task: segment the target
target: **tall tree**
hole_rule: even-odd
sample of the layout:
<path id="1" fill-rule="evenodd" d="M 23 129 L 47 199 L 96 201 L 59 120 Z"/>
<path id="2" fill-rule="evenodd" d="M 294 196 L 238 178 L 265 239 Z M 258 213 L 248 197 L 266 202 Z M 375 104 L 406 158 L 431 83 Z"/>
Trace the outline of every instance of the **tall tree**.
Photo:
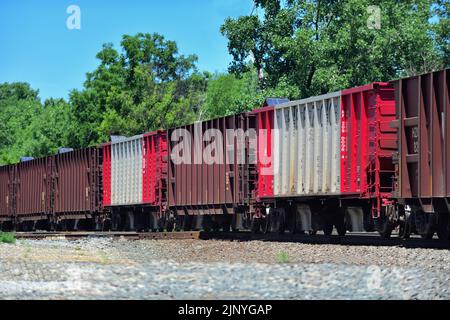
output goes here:
<path id="1" fill-rule="evenodd" d="M 428 71 L 442 67 L 446 56 L 435 43 L 436 34 L 435 29 L 430 21 L 436 1 L 425 0 L 407 1 L 381 0 L 335 0 L 331 1 L 317 0 L 254 0 L 256 8 L 263 11 L 263 15 L 256 14 L 235 19 L 227 19 L 220 30 L 228 39 L 228 47 L 233 59 L 229 70 L 239 76 L 248 70 L 248 62 L 251 57 L 255 67 L 264 73 L 264 78 L 259 82 L 262 87 L 274 88 L 283 78 L 287 84 L 298 87 L 303 97 L 376 81 L 386 81 L 400 76 Z"/>
<path id="2" fill-rule="evenodd" d="M 109 134 L 131 135 L 147 131 L 179 125 L 195 120 L 202 103 L 203 93 L 206 89 L 207 74 L 199 74 L 196 68 L 197 57 L 193 55 L 186 56 L 179 54 L 176 42 L 166 40 L 160 34 L 146 34 L 140 33 L 134 36 L 125 35 L 121 42 L 122 52 L 116 51 L 111 44 L 104 45 L 102 50 L 96 56 L 101 61 L 96 70 L 87 74 L 87 78 L 82 91 L 73 91 L 70 96 L 70 101 L 73 107 L 73 115 L 78 125 L 74 130 L 72 145 L 84 146 L 108 140 Z"/>

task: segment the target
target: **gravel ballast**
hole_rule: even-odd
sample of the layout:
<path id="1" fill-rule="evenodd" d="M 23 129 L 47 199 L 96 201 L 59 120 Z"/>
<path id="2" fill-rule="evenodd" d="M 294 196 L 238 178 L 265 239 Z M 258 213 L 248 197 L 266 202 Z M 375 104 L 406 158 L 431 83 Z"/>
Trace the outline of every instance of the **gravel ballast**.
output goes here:
<path id="1" fill-rule="evenodd" d="M 0 244 L 0 299 L 450 299 L 450 252 L 446 250 L 330 245 L 313 245 L 293 243 L 178 240 L 151 240 L 129 241 L 122 239 L 93 238 L 73 241 L 61 239 L 33 240 L 20 240 L 13 244 Z"/>

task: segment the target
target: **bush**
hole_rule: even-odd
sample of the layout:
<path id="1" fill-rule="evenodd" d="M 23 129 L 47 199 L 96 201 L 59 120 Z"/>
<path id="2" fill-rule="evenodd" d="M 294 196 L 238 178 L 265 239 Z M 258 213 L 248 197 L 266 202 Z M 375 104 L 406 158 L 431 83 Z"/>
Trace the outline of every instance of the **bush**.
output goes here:
<path id="1" fill-rule="evenodd" d="M 15 237 L 14 233 L 8 233 L 0 232 L 0 243 L 5 243 L 14 244 L 16 240 Z"/>

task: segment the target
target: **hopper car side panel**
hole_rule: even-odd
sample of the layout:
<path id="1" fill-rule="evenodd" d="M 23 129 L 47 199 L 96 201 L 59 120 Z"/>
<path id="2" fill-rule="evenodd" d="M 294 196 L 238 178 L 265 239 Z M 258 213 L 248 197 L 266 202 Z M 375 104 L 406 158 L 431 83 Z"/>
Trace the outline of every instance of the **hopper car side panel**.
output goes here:
<path id="1" fill-rule="evenodd" d="M 327 193 L 334 194 L 340 192 L 340 170 L 339 165 L 340 151 L 339 139 L 340 129 L 340 93 L 333 94 L 286 103 L 275 107 L 274 127 L 275 131 L 273 145 L 274 177 L 273 187 L 275 196 L 281 197 L 302 196 Z"/>
<path id="2" fill-rule="evenodd" d="M 102 145 L 103 159 L 102 169 L 103 191 L 103 207 L 130 207 L 143 206 L 158 207 L 161 212 L 167 203 L 167 161 L 168 156 L 167 135 L 166 131 L 158 131 L 120 140 Z"/>
<path id="3" fill-rule="evenodd" d="M 142 204 L 143 194 L 142 195 L 143 178 L 142 174 L 143 158 L 143 135 L 139 135 L 134 137 L 128 138 L 115 142 L 111 143 L 111 206 L 128 206 Z"/>
<path id="4" fill-rule="evenodd" d="M 79 216 L 82 218 L 89 214 L 90 216 L 99 210 L 100 197 L 99 190 L 99 150 L 95 146 L 90 148 L 82 149 L 66 153 L 58 154 L 54 156 L 53 174 L 53 194 L 52 211 L 57 214 L 62 216 L 71 217 Z"/>
<path id="5" fill-rule="evenodd" d="M 375 83 L 370 85 L 287 103 L 275 107 L 273 153 L 275 172 L 273 186 L 275 196 L 288 197 L 323 195 L 349 195 L 361 198 L 370 198 L 384 193 L 387 198 L 392 193 L 394 168 L 389 162 L 396 147 L 396 130 L 389 127 L 389 122 L 395 119 L 394 92 L 386 83 Z"/>
<path id="6" fill-rule="evenodd" d="M 198 215 L 233 213 L 248 205 L 251 191 L 247 185 L 249 180 L 248 157 L 248 144 L 245 137 L 249 121 L 247 114 L 240 114 L 197 123 L 168 130 L 170 163 L 169 168 L 168 204 L 176 210 L 179 215 Z M 177 155 L 189 161 L 175 162 L 172 155 Z M 238 136 L 229 135 L 227 139 L 227 131 L 232 134 L 237 132 Z"/>
<path id="7" fill-rule="evenodd" d="M 448 197 L 450 197 L 450 102 L 449 95 L 450 69 L 444 70 L 394 81 L 392 83 L 395 88 L 396 100 L 396 107 L 399 131 L 398 170 L 398 184 L 396 196 L 420 206 L 425 212 L 448 211 Z"/>
<path id="8" fill-rule="evenodd" d="M 17 164 L 15 177 L 16 203 L 15 214 L 18 221 L 24 220 L 45 219 L 50 212 L 51 214 L 51 183 L 53 156 L 42 158 L 29 161 Z"/>
<path id="9" fill-rule="evenodd" d="M 14 166 L 2 166 L 0 169 L 0 221 L 8 221 L 12 219 L 13 211 L 13 178 Z"/>

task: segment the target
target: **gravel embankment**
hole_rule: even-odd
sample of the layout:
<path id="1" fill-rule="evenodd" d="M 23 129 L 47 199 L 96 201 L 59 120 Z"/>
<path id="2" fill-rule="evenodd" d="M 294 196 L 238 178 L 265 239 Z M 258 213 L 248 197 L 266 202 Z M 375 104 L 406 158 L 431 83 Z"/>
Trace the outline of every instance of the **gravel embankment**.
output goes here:
<path id="1" fill-rule="evenodd" d="M 54 239 L 50 240 L 20 240 L 14 245 L 0 244 L 0 299 L 450 299 L 450 250 L 412 249 L 389 247 L 366 247 L 327 245 L 310 245 L 294 243 L 175 240 L 153 241 L 149 240 L 135 241 L 104 239 L 86 239 L 74 241 Z"/>

